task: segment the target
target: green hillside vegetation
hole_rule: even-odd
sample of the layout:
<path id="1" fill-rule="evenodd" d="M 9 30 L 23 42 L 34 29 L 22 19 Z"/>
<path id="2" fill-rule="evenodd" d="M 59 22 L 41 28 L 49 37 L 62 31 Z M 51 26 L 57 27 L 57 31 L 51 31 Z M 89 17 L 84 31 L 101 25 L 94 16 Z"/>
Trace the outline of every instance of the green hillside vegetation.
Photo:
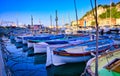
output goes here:
<path id="1" fill-rule="evenodd" d="M 111 5 L 112 6 L 111 13 L 111 18 L 120 18 L 120 12 L 117 11 L 116 6 L 116 5 L 120 4 L 120 2 L 116 3 L 117 4 L 113 3 Z M 106 12 L 101 14 L 101 15 L 98 16 L 103 19 L 106 18 L 110 18 L 110 5 L 102 5 L 98 5 L 98 7 L 103 7 L 103 8 L 108 10 Z M 80 19 L 82 19 L 87 16 L 94 13 L 93 12 L 94 9 L 89 11 Z"/>
<path id="2" fill-rule="evenodd" d="M 119 13 L 115 7 L 112 7 L 111 12 L 111 18 L 120 18 L 120 11 Z M 108 8 L 106 12 L 101 14 L 101 15 L 98 16 L 103 19 L 106 18 L 110 18 L 110 8 Z"/>

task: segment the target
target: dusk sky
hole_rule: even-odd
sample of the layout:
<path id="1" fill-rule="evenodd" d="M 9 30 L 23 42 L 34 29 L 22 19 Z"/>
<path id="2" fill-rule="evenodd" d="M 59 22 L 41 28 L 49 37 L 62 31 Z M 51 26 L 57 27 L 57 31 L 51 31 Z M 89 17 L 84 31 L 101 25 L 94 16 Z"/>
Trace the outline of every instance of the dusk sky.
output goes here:
<path id="1" fill-rule="evenodd" d="M 55 10 L 59 11 L 58 12 L 58 19 L 59 25 L 62 25 L 66 23 L 71 23 L 69 22 L 75 20 L 74 2 L 74 0 L 0 0 L 0 21 L 11 21 L 16 22 L 18 19 L 20 25 L 21 24 L 31 24 L 30 19 L 31 21 L 31 15 L 33 16 L 34 20 L 34 24 L 40 24 L 39 21 L 46 26 L 50 25 L 50 15 L 52 16 L 53 24 L 54 26 L 55 24 Z M 91 10 L 90 0 L 76 0 L 77 7 L 78 13 L 78 18 L 80 19 L 87 11 Z M 98 2 L 96 3 L 101 4 L 110 4 L 110 0 L 97 0 Z M 117 3 L 115 2 L 120 2 L 120 0 L 111 0 L 111 1 Z M 91 0 L 93 1 L 95 0 Z"/>

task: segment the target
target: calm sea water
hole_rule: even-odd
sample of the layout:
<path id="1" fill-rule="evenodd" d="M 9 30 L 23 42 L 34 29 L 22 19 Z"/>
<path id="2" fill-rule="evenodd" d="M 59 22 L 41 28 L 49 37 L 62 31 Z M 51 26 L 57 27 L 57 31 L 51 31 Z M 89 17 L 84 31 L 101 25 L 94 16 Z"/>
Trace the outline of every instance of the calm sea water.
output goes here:
<path id="1" fill-rule="evenodd" d="M 46 54 L 32 56 L 31 54 L 33 53 L 33 49 L 27 49 L 27 46 L 26 45 L 22 45 L 19 43 L 14 43 L 18 49 L 21 48 L 23 48 L 23 52 L 24 50 L 23 54 L 25 55 L 21 56 L 23 55 L 16 55 L 10 58 L 8 58 L 7 65 L 10 69 L 13 75 L 14 76 L 80 76 L 81 73 L 83 73 L 86 63 L 85 62 L 79 63 L 69 63 L 59 66 L 53 66 L 46 68 L 45 64 L 46 60 Z M 26 55 L 28 56 L 25 56 Z"/>

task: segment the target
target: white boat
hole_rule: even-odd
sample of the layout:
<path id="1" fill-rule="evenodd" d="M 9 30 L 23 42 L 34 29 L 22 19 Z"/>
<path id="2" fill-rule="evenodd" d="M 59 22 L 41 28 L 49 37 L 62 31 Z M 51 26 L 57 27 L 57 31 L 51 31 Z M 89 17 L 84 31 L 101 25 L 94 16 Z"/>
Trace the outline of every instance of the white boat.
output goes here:
<path id="1" fill-rule="evenodd" d="M 47 43 L 43 42 L 39 43 L 34 44 L 34 53 L 46 53 L 46 49 L 47 51 L 46 47 L 49 45 Z"/>
<path id="2" fill-rule="evenodd" d="M 27 42 L 28 46 L 28 48 L 33 47 L 34 47 L 34 44 L 41 42 L 52 40 L 56 39 L 55 40 L 57 39 L 64 38 L 64 35 L 62 34 L 58 35 L 51 35 L 43 36 L 43 35 L 36 37 L 38 36 L 33 37 L 33 38 L 28 40 Z"/>
<path id="3" fill-rule="evenodd" d="M 18 42 L 22 42 L 22 39 L 19 37 L 15 37 L 15 41 Z"/>
<path id="4" fill-rule="evenodd" d="M 48 44 L 47 42 L 42 42 L 34 44 L 34 53 L 46 53 L 47 51 L 47 46 L 51 47 L 55 46 L 58 47 L 69 46 L 73 44 L 71 43 L 69 43 L 66 41 L 55 40 L 53 41 L 48 41 Z M 50 45 L 49 43 L 50 42 Z M 53 43 L 53 44 L 52 45 L 52 43 Z"/>
<path id="5" fill-rule="evenodd" d="M 91 53 L 92 55 L 93 51 L 86 51 L 84 50 L 88 47 L 85 46 L 83 47 L 78 47 L 66 49 L 66 51 L 61 52 L 53 51 L 53 56 L 52 54 L 53 63 L 52 61 L 53 65 L 57 66 L 68 63 L 81 62 L 83 62 L 88 60 L 92 57 Z M 108 48 L 107 47 L 105 48 L 104 49 L 99 51 L 100 52 L 106 51 Z"/>
<path id="6" fill-rule="evenodd" d="M 69 40 L 69 39 L 64 39 L 64 40 L 61 40 L 61 39 L 50 40 L 48 42 L 55 43 L 55 42 L 58 42 L 58 43 L 55 44 L 62 44 L 63 43 L 64 44 L 64 42 L 68 42 L 68 44 L 71 44 L 71 45 L 77 45 L 81 43 L 88 42 L 90 41 L 90 37 L 80 37 L 80 38 L 79 37 L 75 39 L 74 38 Z M 43 48 L 43 44 L 42 43 L 35 43 L 33 45 L 30 45 L 30 46 L 33 46 L 34 45 L 34 53 L 46 53 L 46 50 L 42 51 L 41 48 Z M 61 43 L 61 42 L 63 42 Z M 60 42 L 60 43 L 59 42 Z"/>
<path id="7" fill-rule="evenodd" d="M 41 43 L 36 43 L 32 44 L 34 45 L 34 53 L 46 53 L 47 50 L 44 50 L 44 51 L 40 49 L 44 47 L 42 46 L 46 43 L 43 43 L 39 42 Z M 83 40 L 75 40 L 71 41 L 66 41 L 68 45 L 77 45 L 85 42 L 89 42 L 91 40 L 85 40 L 87 41 Z M 61 39 L 61 41 L 59 40 L 53 40 L 53 43 L 54 42 L 58 41 L 57 45 L 58 44 L 63 45 L 65 44 L 63 43 L 64 44 L 58 42 L 63 42 L 62 41 Z M 51 46 L 52 46 L 52 44 L 48 45 Z M 52 41 L 48 41 L 51 42 L 52 42 Z"/>
<path id="8" fill-rule="evenodd" d="M 24 39 L 22 38 L 31 36 L 31 34 L 24 34 L 20 36 L 16 36 L 15 38 L 16 42 L 22 42 L 22 44 Z M 24 42 L 25 44 L 25 41 Z"/>
<path id="9" fill-rule="evenodd" d="M 23 39 L 22 43 L 25 44 L 27 44 L 27 40 L 25 40 Z"/>
<path id="10" fill-rule="evenodd" d="M 52 64 L 56 66 L 62 65 L 67 63 L 82 62 L 89 60 L 92 56 L 91 54 L 95 54 L 96 48 L 93 44 L 93 46 L 86 46 L 88 45 L 84 46 L 81 46 L 81 43 L 80 45 L 74 46 L 75 45 L 59 48 L 54 46 L 54 49 L 52 46 L 52 49 L 49 45 L 47 48 L 47 59 L 46 66 L 48 66 Z M 111 43 L 104 43 L 101 45 L 99 45 L 99 54 L 104 52 L 110 48 L 110 45 L 111 47 L 113 43 L 109 44 Z"/>

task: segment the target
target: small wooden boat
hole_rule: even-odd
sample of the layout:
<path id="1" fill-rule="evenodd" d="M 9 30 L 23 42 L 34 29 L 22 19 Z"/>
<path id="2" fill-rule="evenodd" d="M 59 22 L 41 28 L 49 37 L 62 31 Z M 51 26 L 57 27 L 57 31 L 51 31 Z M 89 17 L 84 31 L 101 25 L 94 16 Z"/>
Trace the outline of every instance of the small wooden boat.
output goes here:
<path id="1" fill-rule="evenodd" d="M 44 42 L 49 40 L 53 40 L 60 39 L 65 37 L 65 35 L 61 34 L 59 35 L 53 35 L 42 37 L 36 38 L 36 37 L 28 40 L 27 45 L 28 43 L 28 48 L 35 46 L 33 45 L 40 42 Z"/>
<path id="2" fill-rule="evenodd" d="M 53 46 L 51 51 L 51 47 L 48 46 L 47 53 L 47 61 L 46 66 L 48 66 L 52 64 L 56 66 L 68 63 L 81 62 L 83 62 L 89 60 L 92 56 L 92 54 L 95 54 L 96 48 L 95 43 L 96 45 L 95 41 L 90 41 L 92 42 L 88 42 L 77 45 L 73 45 L 64 47 L 55 47 L 55 45 L 53 50 Z M 99 54 L 104 52 L 110 48 L 113 44 L 114 43 L 110 40 L 106 40 L 107 39 L 103 40 L 99 40 L 99 45 L 100 43 L 99 48 Z M 105 41 L 103 42 L 101 44 L 101 41 Z M 93 46 L 88 46 L 91 45 Z"/>
<path id="3" fill-rule="evenodd" d="M 62 45 L 66 44 L 71 45 L 76 45 L 81 44 L 81 43 L 90 41 L 90 37 L 88 36 L 84 37 L 80 37 L 74 38 L 65 38 L 52 40 L 46 41 L 44 42 L 50 45 L 53 45 L 62 44 L 60 45 L 64 44 Z M 45 49 L 44 51 L 40 49 L 44 47 L 43 46 L 42 43 L 34 43 L 34 53 L 46 53 L 46 51 Z M 47 47 L 47 46 L 46 45 L 46 47 Z"/>
<path id="4" fill-rule="evenodd" d="M 111 51 L 102 55 L 98 57 L 98 72 L 99 76 L 108 76 L 106 75 L 113 76 L 120 76 L 120 67 L 119 69 L 120 63 L 120 49 L 116 49 L 118 50 Z M 91 76 L 95 76 L 95 58 L 90 59 L 87 63 L 86 70 L 86 74 L 88 74 L 88 76 L 90 75 Z"/>
<path id="5" fill-rule="evenodd" d="M 15 37 L 16 42 L 22 42 L 22 41 L 24 37 L 29 37 L 33 35 L 30 34 L 22 34 Z"/>

